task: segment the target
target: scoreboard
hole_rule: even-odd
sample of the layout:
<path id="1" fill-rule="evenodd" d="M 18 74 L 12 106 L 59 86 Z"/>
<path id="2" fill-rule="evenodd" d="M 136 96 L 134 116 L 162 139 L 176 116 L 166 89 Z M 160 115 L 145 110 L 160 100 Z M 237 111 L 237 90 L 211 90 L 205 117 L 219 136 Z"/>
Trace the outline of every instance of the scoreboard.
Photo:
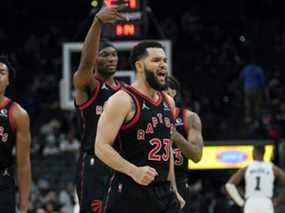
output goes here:
<path id="1" fill-rule="evenodd" d="M 142 9 L 141 1 L 139 0 L 105 0 L 106 5 L 109 6 L 115 6 L 121 4 L 125 4 L 126 6 L 125 12 L 126 11 L 131 11 L 129 12 L 136 11 L 141 11 Z"/>
<path id="2" fill-rule="evenodd" d="M 105 4 L 108 6 L 114 6 L 123 4 L 127 6 L 122 10 L 121 11 L 122 15 L 126 17 L 128 21 L 124 21 L 118 22 L 114 24 L 108 24 L 103 26 L 103 28 L 102 32 L 103 36 L 107 38 L 116 40 L 120 39 L 124 39 L 128 40 L 133 39 L 139 39 L 143 37 L 146 30 L 146 18 L 144 15 L 145 5 L 145 1 L 143 0 L 105 0 Z"/>

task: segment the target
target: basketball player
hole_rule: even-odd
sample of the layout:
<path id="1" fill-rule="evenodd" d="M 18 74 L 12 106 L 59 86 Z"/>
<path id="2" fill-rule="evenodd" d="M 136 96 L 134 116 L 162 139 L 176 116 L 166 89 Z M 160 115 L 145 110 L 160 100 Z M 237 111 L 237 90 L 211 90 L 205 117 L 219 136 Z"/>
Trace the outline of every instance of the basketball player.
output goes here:
<path id="1" fill-rule="evenodd" d="M 274 213 L 274 210 L 273 206 L 277 205 L 285 200 L 285 195 L 284 191 L 277 197 L 272 199 L 273 194 L 274 181 L 276 177 L 284 186 L 285 182 L 285 174 L 281 169 L 270 162 L 266 162 L 263 160 L 265 151 L 264 145 L 255 145 L 253 152 L 253 162 L 248 166 L 240 170 L 231 177 L 227 183 L 225 187 L 227 191 L 231 197 L 240 207 L 244 207 L 244 213 Z M 243 179 L 245 179 L 245 197 L 246 201 L 241 197 L 236 187 L 238 186 Z"/>
<path id="2" fill-rule="evenodd" d="M 114 94 L 106 103 L 103 113 L 99 120 L 95 148 L 95 152 L 98 157 L 109 166 L 117 171 L 112 181 L 106 208 L 106 213 L 113 213 L 117 212 L 128 213 L 176 213 L 181 212 L 177 197 L 183 207 L 184 201 L 179 194 L 176 189 L 170 131 L 174 121 L 172 109 L 174 103 L 172 98 L 161 92 L 165 89 L 167 74 L 167 59 L 163 47 L 160 43 L 152 41 L 142 41 L 133 48 L 131 55 L 131 61 L 132 65 L 136 71 L 136 81 L 130 86 L 125 86 L 124 89 Z M 120 150 L 116 151 L 113 146 L 118 133 L 120 140 Z"/>
<path id="3" fill-rule="evenodd" d="M 15 192 L 15 186 L 13 174 L 14 158 L 13 160 L 12 151 L 15 144 L 16 150 L 16 169 L 19 194 L 19 203 L 18 208 L 20 213 L 27 213 L 28 209 L 28 203 L 31 186 L 31 174 L 30 151 L 31 138 L 30 131 L 30 122 L 28 113 L 18 104 L 5 96 L 6 88 L 13 83 L 14 71 L 9 62 L 5 57 L 0 57 L 0 131 L 0 212 L 11 213 L 16 213 Z"/>
<path id="4" fill-rule="evenodd" d="M 105 193 L 107 189 L 106 185 L 112 171 L 94 156 L 94 143 L 96 135 L 97 123 L 100 116 L 103 110 L 103 106 L 106 100 L 120 88 L 119 82 L 115 81 L 114 77 L 117 67 L 118 60 L 117 49 L 108 42 L 104 40 L 100 42 L 101 28 L 104 23 L 111 23 L 124 19 L 119 12 L 119 7 L 106 7 L 104 6 L 96 15 L 87 35 L 85 39 L 81 53 L 81 58 L 79 68 L 74 74 L 73 79 L 75 90 L 75 104 L 81 123 L 81 150 L 77 174 L 77 193 L 79 200 L 80 212 L 85 213 L 89 213 L 93 212 L 98 213 L 102 212 L 102 207 Z"/>
<path id="5" fill-rule="evenodd" d="M 179 192 L 184 199 L 186 203 L 183 209 L 183 212 L 186 213 L 190 212 L 190 189 L 188 183 L 188 158 L 195 162 L 199 162 L 201 160 L 203 147 L 202 127 L 201 122 L 199 116 L 195 113 L 187 109 L 179 107 L 176 107 L 175 110 L 176 128 L 173 132 L 172 137 L 174 144 L 174 160 L 177 188 Z M 177 80 L 173 77 L 169 76 L 167 80 L 167 93 L 175 99 L 176 105 L 179 105 L 181 102 L 180 86 Z"/>

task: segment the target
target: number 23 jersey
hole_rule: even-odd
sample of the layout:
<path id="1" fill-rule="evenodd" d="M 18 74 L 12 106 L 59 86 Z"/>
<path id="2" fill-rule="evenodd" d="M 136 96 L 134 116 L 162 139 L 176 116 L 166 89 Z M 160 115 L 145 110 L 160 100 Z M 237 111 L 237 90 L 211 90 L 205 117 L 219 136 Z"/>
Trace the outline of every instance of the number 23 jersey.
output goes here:
<path id="1" fill-rule="evenodd" d="M 147 165 L 153 167 L 159 174 L 155 181 L 166 181 L 169 172 L 170 152 L 171 143 L 170 130 L 174 124 L 174 120 L 171 108 L 166 97 L 162 92 L 158 92 L 159 98 L 156 102 L 147 97 L 131 86 L 125 86 L 124 91 L 128 93 L 132 99 L 134 106 L 135 104 L 136 112 L 132 119 L 123 125 L 119 133 L 120 147 L 120 153 L 124 158 L 137 166 L 145 166 Z"/>

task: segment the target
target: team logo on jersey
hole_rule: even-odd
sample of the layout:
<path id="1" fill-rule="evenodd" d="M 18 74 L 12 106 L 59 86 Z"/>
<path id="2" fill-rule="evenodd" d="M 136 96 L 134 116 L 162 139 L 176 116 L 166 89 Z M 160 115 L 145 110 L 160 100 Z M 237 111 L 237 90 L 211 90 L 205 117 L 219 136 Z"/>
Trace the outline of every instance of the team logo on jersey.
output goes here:
<path id="1" fill-rule="evenodd" d="M 0 129 L 0 133 L 1 141 L 3 142 L 7 142 L 8 138 L 8 134 L 6 133 L 5 132 L 4 127 L 1 126 Z"/>
<path id="2" fill-rule="evenodd" d="M 108 88 L 104 82 L 101 87 L 102 91 L 103 89 L 108 90 Z"/>
<path id="3" fill-rule="evenodd" d="M 8 117 L 8 113 L 7 109 L 1 109 L 0 112 L 0 116 L 3 117 Z"/>
<path id="4" fill-rule="evenodd" d="M 103 206 L 103 204 L 101 200 L 93 200 L 91 204 L 92 212 L 102 212 Z"/>
<path id="5" fill-rule="evenodd" d="M 166 111 L 170 111 L 170 109 L 164 101 L 163 103 L 163 110 Z"/>
<path id="6" fill-rule="evenodd" d="M 176 121 L 175 125 L 178 126 L 182 126 L 183 124 L 183 122 L 181 118 L 177 118 Z"/>
<path id="7" fill-rule="evenodd" d="M 216 159 L 217 157 L 217 160 L 223 163 L 227 163 L 231 164 L 240 163 L 244 162 L 248 157 L 248 155 L 247 153 L 235 150 L 226 150 L 228 151 L 223 151 L 217 154 Z"/>
<path id="8" fill-rule="evenodd" d="M 103 111 L 103 107 L 99 105 L 97 105 L 96 108 L 96 115 L 101 115 Z"/>
<path id="9" fill-rule="evenodd" d="M 142 110 L 146 109 L 144 110 L 149 110 L 151 108 L 149 107 L 144 103 L 146 102 L 143 102 L 142 109 Z"/>

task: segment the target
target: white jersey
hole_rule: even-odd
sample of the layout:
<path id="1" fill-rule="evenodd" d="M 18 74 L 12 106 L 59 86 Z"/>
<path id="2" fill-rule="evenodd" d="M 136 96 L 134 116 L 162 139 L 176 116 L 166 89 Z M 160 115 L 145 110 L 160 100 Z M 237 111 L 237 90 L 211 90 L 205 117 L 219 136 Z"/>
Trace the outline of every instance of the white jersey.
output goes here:
<path id="1" fill-rule="evenodd" d="M 252 197 L 248 199 L 247 198 L 244 208 L 244 213 L 274 213 L 274 210 L 272 202 L 270 198 L 258 198 Z"/>
<path id="2" fill-rule="evenodd" d="M 254 161 L 247 167 L 245 175 L 245 186 L 246 190 L 245 192 L 245 196 L 247 199 L 252 197 L 261 198 L 272 198 L 273 194 L 274 180 L 273 168 L 273 164 L 270 162 L 258 161 Z"/>

